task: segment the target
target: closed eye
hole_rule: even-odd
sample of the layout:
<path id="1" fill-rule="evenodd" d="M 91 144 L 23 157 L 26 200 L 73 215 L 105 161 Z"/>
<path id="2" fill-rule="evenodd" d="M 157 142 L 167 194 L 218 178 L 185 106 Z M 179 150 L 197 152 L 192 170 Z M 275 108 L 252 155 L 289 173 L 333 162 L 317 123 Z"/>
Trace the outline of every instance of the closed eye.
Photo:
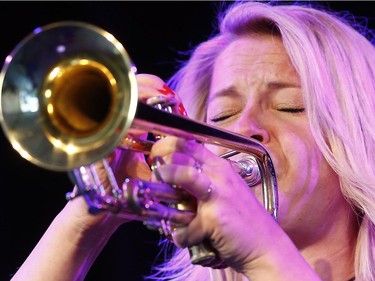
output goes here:
<path id="1" fill-rule="evenodd" d="M 231 117 L 233 115 L 225 115 L 217 117 L 213 118 L 210 118 L 210 121 L 214 123 L 220 122 L 225 120 Z"/>
<path id="2" fill-rule="evenodd" d="M 303 113 L 305 110 L 305 108 L 281 108 L 279 109 L 278 110 L 278 111 L 290 113 Z"/>

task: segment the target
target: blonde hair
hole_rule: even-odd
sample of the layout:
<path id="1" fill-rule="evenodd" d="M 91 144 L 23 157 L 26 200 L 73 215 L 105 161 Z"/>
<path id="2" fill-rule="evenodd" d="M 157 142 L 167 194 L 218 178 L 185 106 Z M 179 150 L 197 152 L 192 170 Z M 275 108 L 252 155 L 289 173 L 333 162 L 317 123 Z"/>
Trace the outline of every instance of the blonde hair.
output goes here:
<path id="1" fill-rule="evenodd" d="M 339 176 L 342 192 L 358 214 L 360 226 L 355 257 L 355 272 L 356 280 L 375 280 L 375 260 L 373 255 L 375 248 L 375 124 L 375 50 L 371 33 L 354 20 L 350 13 L 340 14 L 316 7 L 297 5 L 274 5 L 261 2 L 235 2 L 224 13 L 219 15 L 220 33 L 198 46 L 187 63 L 170 79 L 169 83 L 181 97 L 190 117 L 205 121 L 206 102 L 214 62 L 216 58 L 228 44 L 239 37 L 257 33 L 271 33 L 280 37 L 295 68 L 300 77 L 303 96 L 312 132 L 318 146 L 328 162 Z M 218 270 L 191 265 L 187 251 L 176 249 L 171 258 L 164 263 L 155 267 L 156 273 L 149 277 L 156 280 L 243 280 L 241 276 L 230 269 Z"/>

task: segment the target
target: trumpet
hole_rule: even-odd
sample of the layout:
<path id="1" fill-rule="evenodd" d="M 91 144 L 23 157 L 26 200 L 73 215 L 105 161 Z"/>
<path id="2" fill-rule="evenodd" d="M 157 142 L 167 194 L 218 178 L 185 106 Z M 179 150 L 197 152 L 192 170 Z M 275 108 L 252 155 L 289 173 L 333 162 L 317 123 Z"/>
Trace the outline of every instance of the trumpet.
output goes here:
<path id="1" fill-rule="evenodd" d="M 135 76 L 136 69 L 124 47 L 112 34 L 96 26 L 87 23 L 75 21 L 62 21 L 37 28 L 20 42 L 6 58 L 0 76 L 1 101 L 0 110 L 0 121 L 3 131 L 15 150 L 24 158 L 34 164 L 53 171 L 66 171 L 77 188 L 76 192 L 67 194 L 67 200 L 80 194 L 85 198 L 90 213 L 94 215 L 101 212 L 110 212 L 116 215 L 144 222 L 149 228 L 157 229 L 168 236 L 177 218 L 184 217 L 186 224 L 195 217 L 194 200 L 190 195 L 175 186 L 161 182 L 156 183 L 129 178 L 119 185 L 106 157 L 115 151 L 132 150 L 147 155 L 152 143 L 131 138 L 129 132 L 132 128 L 142 130 L 157 136 L 169 135 L 227 148 L 229 152 L 220 156 L 231 162 L 232 167 L 240 174 L 250 187 L 261 182 L 264 208 L 277 220 L 278 202 L 277 180 L 271 158 L 265 147 L 258 141 L 175 114 L 173 99 L 147 103 L 138 101 L 138 90 Z M 206 243 L 189 248 L 192 263 L 218 268 L 223 266 L 215 251 Z M 96 168 L 98 162 L 103 168 L 110 188 L 105 188 Z M 240 153 L 248 155 L 238 161 L 230 160 L 231 156 Z M 150 169 L 157 169 L 157 165 L 152 165 Z"/>

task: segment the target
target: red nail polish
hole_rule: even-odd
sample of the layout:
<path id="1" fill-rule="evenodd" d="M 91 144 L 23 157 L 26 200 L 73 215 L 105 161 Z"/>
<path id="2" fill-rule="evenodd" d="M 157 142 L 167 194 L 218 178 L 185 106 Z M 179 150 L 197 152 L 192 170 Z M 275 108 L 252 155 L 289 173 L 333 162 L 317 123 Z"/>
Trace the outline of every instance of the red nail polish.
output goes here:
<path id="1" fill-rule="evenodd" d="M 175 94 L 173 90 L 169 88 L 166 84 L 164 84 L 162 89 L 158 89 L 159 92 L 164 95 L 170 95 L 175 96 Z"/>
<path id="2" fill-rule="evenodd" d="M 158 89 L 158 93 L 159 92 L 164 95 L 169 95 L 174 97 L 176 95 L 174 91 L 171 89 L 165 84 L 164 84 L 162 89 Z M 187 116 L 187 112 L 183 105 L 180 103 L 179 102 L 177 109 L 179 115 L 183 116 Z"/>
<path id="3" fill-rule="evenodd" d="M 153 161 L 152 157 L 148 155 L 147 158 L 147 162 L 150 167 L 151 167 Z"/>
<path id="4" fill-rule="evenodd" d="M 178 111 L 181 116 L 187 116 L 187 112 L 182 103 L 181 102 L 178 106 Z"/>

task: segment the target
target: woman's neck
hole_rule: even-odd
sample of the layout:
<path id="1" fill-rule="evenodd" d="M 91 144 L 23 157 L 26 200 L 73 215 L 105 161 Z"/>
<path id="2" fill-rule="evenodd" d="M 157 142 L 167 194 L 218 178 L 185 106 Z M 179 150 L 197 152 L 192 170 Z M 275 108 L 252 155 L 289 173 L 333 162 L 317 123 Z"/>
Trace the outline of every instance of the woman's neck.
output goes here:
<path id="1" fill-rule="evenodd" d="M 358 233 L 359 229 L 358 220 L 351 208 L 347 214 L 343 216 L 341 221 L 337 221 L 330 231 L 328 231 L 317 241 L 305 248 L 300 250 L 301 253 L 309 263 L 321 277 L 324 281 L 332 281 L 353 280 L 354 272 L 354 259 Z"/>

